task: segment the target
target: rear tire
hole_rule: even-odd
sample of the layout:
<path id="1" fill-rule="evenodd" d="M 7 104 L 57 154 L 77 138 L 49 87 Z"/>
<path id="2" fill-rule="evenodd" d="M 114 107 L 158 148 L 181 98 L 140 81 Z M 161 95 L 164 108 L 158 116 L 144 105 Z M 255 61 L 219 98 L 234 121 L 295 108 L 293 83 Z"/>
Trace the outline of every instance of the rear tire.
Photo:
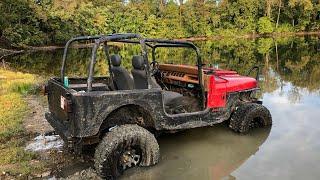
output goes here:
<path id="1" fill-rule="evenodd" d="M 99 145 L 97 146 L 95 154 L 95 166 L 96 170 L 101 177 L 107 179 L 115 179 L 121 175 L 126 169 L 136 166 L 150 166 L 158 163 L 160 154 L 159 150 L 159 146 L 153 134 L 147 130 L 137 125 L 126 124 L 128 125 L 123 125 L 114 128 L 104 136 Z"/>
<path id="2" fill-rule="evenodd" d="M 229 127 L 236 132 L 241 133 L 246 133 L 250 130 L 254 128 L 260 127 L 264 127 L 272 124 L 272 118 L 270 113 L 268 109 L 264 106 L 260 104 L 252 103 L 244 103 L 237 107 L 237 108 L 231 117 Z"/>

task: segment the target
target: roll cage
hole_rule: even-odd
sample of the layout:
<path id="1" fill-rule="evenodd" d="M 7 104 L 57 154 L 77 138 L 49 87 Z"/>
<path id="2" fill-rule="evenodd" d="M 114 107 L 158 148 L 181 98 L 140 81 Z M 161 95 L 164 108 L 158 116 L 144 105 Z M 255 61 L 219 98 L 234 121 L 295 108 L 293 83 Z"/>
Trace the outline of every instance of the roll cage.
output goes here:
<path id="1" fill-rule="evenodd" d="M 95 36 L 82 36 L 70 39 L 65 45 L 63 57 L 62 61 L 61 74 L 61 82 L 63 82 L 66 68 L 66 62 L 68 50 L 69 46 L 74 42 L 81 41 L 94 41 L 94 45 L 92 49 L 91 59 L 88 72 L 87 85 L 87 92 L 93 91 L 92 90 L 93 74 L 97 56 L 97 51 L 100 45 L 104 43 L 104 49 L 106 56 L 108 60 L 109 71 L 111 80 L 114 78 L 110 70 L 111 64 L 109 53 L 108 42 L 119 42 L 126 43 L 141 44 L 142 54 L 146 67 L 146 71 L 148 79 L 148 84 L 150 84 L 151 79 L 150 70 L 150 66 L 148 60 L 148 54 L 147 47 L 152 48 L 152 63 L 154 64 L 156 63 L 155 56 L 155 52 L 157 48 L 162 47 L 176 47 L 189 48 L 193 49 L 196 53 L 197 58 L 198 76 L 199 83 L 201 90 L 202 98 L 205 99 L 205 94 L 203 85 L 202 80 L 202 66 L 203 66 L 199 48 L 192 43 L 187 41 L 167 40 L 163 39 L 143 38 L 138 34 L 128 33 L 122 34 L 114 34 Z"/>

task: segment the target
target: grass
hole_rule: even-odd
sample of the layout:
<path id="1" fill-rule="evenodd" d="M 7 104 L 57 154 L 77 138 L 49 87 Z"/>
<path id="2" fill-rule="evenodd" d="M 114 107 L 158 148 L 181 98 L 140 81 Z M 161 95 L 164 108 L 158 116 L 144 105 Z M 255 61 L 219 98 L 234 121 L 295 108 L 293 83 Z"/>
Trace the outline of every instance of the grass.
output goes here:
<path id="1" fill-rule="evenodd" d="M 26 74 L 18 72 L 14 72 L 2 69 L 0 69 L 0 142 L 12 137 L 16 136 L 23 133 L 23 118 L 26 114 L 28 109 L 27 110 L 27 105 L 23 98 L 24 95 L 33 90 L 35 85 L 37 81 L 35 76 L 30 74 Z"/>
<path id="2" fill-rule="evenodd" d="M 25 175 L 30 173 L 42 167 L 41 163 L 32 164 L 32 162 L 37 158 L 35 153 L 25 151 L 24 149 L 27 138 L 28 137 L 24 129 L 23 124 L 23 120 L 26 115 L 30 110 L 28 108 L 27 103 L 24 99 L 24 96 L 31 92 L 34 92 L 36 86 L 39 82 L 39 78 L 31 74 L 24 73 L 7 70 L 0 68 L 0 171 L 8 172 L 11 174 L 21 174 Z"/>
<path id="3" fill-rule="evenodd" d="M 38 80 L 39 79 L 35 76 L 31 74 L 18 72 L 14 72 L 9 70 L 1 69 L 0 67 L 0 95 L 8 93 L 18 93 L 24 95 L 29 92 L 33 90 Z"/>

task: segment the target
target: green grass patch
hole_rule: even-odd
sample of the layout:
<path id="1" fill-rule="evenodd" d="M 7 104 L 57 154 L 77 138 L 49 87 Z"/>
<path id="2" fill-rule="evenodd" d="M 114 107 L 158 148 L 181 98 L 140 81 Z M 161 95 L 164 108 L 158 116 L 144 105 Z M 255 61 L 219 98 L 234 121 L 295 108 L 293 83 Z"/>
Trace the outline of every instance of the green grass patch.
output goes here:
<path id="1" fill-rule="evenodd" d="M 28 108 L 27 103 L 24 99 L 24 96 L 31 92 L 34 92 L 35 87 L 38 82 L 39 84 L 39 78 L 31 74 L 23 73 L 19 72 L 15 72 L 8 70 L 0 69 L 0 172 L 4 171 L 13 174 L 21 174 L 25 175 L 37 170 L 41 169 L 43 165 L 41 162 L 33 163 L 37 157 L 35 153 L 26 151 L 24 150 L 25 142 L 27 138 L 26 133 L 23 126 L 23 120 L 26 115 L 30 110 Z"/>
<path id="2" fill-rule="evenodd" d="M 34 75 L 18 72 L 9 71 L 9 70 L 0 69 L 0 142 L 23 133 L 23 127 L 22 125 L 24 116 L 25 116 L 28 110 L 27 105 L 23 98 L 24 95 L 31 91 L 37 82 L 36 78 Z"/>
<path id="3" fill-rule="evenodd" d="M 16 136 L 23 133 L 23 118 L 27 112 L 27 107 L 26 103 L 22 98 L 20 94 L 16 93 L 6 93 L 8 94 L 0 95 L 0 142 L 2 142 L 11 137 Z"/>
<path id="4" fill-rule="evenodd" d="M 13 164 L 31 160 L 35 158 L 36 157 L 35 153 L 26 151 L 22 148 L 25 142 L 21 139 L 13 139 L 15 140 L 11 140 L 5 143 L 0 145 L 0 164 Z"/>
<path id="5" fill-rule="evenodd" d="M 8 93 L 18 93 L 24 95 L 28 93 L 33 91 L 36 83 L 38 82 L 37 78 L 34 75 L 25 73 L 9 71 L 8 70 L 0 69 L 0 95 Z"/>

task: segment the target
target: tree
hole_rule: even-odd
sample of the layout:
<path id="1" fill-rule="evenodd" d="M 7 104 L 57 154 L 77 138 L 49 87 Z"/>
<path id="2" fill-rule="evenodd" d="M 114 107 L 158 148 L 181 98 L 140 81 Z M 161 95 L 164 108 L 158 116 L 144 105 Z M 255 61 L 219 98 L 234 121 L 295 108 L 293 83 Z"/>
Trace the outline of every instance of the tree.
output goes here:
<path id="1" fill-rule="evenodd" d="M 274 26 L 269 17 L 261 17 L 260 19 L 259 17 L 258 26 L 258 32 L 262 34 L 267 33 L 272 33 L 274 28 Z"/>
<path id="2" fill-rule="evenodd" d="M 240 34 L 255 33 L 273 33 L 275 27 L 277 32 L 300 31 L 318 31 L 320 27 L 320 2 L 312 0 L 261 0 L 257 1 L 247 0 L 224 0 L 217 4 L 215 0 L 112 0 L 41 0 L 39 4 L 32 0 L 2 0 L 0 3 L 0 36 L 9 40 L 16 46 L 31 45 L 58 44 L 63 44 L 71 37 L 79 35 L 83 35 L 104 34 L 116 32 L 131 32 L 140 33 L 146 36 L 174 38 L 181 37 L 204 36 L 220 35 L 225 36 L 236 36 Z"/>

